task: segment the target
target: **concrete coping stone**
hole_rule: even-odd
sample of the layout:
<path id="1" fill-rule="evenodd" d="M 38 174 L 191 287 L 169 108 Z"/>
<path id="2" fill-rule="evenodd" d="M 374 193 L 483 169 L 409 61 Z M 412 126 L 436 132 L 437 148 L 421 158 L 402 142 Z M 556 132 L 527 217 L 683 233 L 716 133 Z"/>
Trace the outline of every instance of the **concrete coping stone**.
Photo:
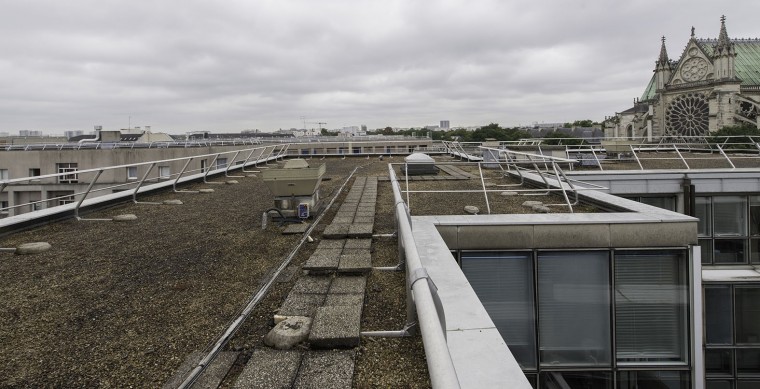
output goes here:
<path id="1" fill-rule="evenodd" d="M 234 389 L 263 388 L 284 388 L 292 386 L 300 366 L 302 358 L 302 353 L 297 351 L 279 351 L 266 348 L 256 348 L 234 385 Z"/>

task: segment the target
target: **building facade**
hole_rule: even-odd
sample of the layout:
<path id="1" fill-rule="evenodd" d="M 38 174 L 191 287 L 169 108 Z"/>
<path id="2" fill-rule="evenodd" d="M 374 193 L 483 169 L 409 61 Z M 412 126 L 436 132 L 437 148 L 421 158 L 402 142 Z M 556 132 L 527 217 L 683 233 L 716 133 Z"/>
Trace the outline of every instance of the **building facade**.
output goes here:
<path id="1" fill-rule="evenodd" d="M 641 138 L 650 141 L 664 137 L 675 138 L 694 136 L 705 136 L 724 127 L 746 124 L 759 127 L 757 112 L 760 108 L 760 39 L 733 39 L 728 36 L 725 17 L 722 17 L 718 38 L 714 39 L 697 38 L 692 27 L 691 36 L 680 55 L 673 61 L 669 57 L 663 37 L 659 55 L 654 68 L 654 73 L 641 97 L 634 100 L 634 106 L 606 120 L 606 136 L 618 138 Z"/>

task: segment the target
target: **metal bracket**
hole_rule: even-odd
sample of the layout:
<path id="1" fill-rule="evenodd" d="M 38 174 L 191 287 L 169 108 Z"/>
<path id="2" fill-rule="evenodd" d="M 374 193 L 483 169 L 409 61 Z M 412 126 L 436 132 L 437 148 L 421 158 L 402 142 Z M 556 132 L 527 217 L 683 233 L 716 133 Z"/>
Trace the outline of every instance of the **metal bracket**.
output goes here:
<path id="1" fill-rule="evenodd" d="M 426 279 L 437 311 L 440 325 L 445 339 L 446 337 L 446 326 L 445 315 L 442 303 L 438 294 L 438 290 L 435 284 L 424 266 L 413 270 L 410 279 L 410 290 L 416 282 L 422 279 Z"/>

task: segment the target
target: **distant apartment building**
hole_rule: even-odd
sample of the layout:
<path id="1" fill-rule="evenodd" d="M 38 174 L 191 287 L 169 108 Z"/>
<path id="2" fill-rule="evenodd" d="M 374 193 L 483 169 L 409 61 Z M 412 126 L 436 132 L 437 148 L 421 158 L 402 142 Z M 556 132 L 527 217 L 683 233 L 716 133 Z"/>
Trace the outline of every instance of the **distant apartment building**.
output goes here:
<path id="1" fill-rule="evenodd" d="M 24 137 L 39 137 L 43 136 L 43 135 L 42 131 L 32 130 L 20 130 L 19 132 L 19 136 Z"/>
<path id="2" fill-rule="evenodd" d="M 440 123 L 439 128 L 442 129 L 446 129 L 446 130 L 450 128 L 450 121 L 448 120 L 441 120 Z"/>
<path id="3" fill-rule="evenodd" d="M 66 137 L 68 139 L 75 137 L 84 135 L 84 131 L 80 130 L 70 130 L 68 131 L 64 131 L 64 137 Z"/>
<path id="4" fill-rule="evenodd" d="M 27 181 L 4 186 L 0 192 L 0 217 L 12 216 L 78 201 L 93 179 L 96 173 L 81 173 L 86 170 L 112 166 L 125 166 L 121 169 L 104 171 L 93 188 L 96 192 L 88 195 L 87 198 L 133 189 L 147 173 L 146 181 L 153 182 L 172 179 L 184 169 L 186 175 L 219 169 L 257 159 L 260 154 L 252 152 L 235 153 L 239 150 L 270 147 L 266 152 L 270 152 L 272 146 L 257 145 L 250 142 L 241 143 L 205 140 L 187 143 L 175 143 L 160 141 L 157 146 L 143 141 L 145 134 L 122 134 L 118 131 L 99 131 L 97 135 L 89 136 L 83 144 L 70 143 L 64 148 L 59 145 L 50 145 L 27 148 L 0 149 L 0 182 L 20 178 L 32 178 Z M 284 153 L 289 156 L 360 155 L 375 154 L 379 155 L 408 154 L 418 150 L 427 150 L 433 143 L 429 140 L 381 140 L 356 142 L 334 137 L 325 137 L 321 142 L 291 143 Z M 41 175 L 65 174 L 57 177 L 33 179 Z M 170 160 L 151 167 L 145 162 Z M 186 167 L 186 157 L 196 156 Z M 209 154 L 228 153 L 218 156 Z"/>

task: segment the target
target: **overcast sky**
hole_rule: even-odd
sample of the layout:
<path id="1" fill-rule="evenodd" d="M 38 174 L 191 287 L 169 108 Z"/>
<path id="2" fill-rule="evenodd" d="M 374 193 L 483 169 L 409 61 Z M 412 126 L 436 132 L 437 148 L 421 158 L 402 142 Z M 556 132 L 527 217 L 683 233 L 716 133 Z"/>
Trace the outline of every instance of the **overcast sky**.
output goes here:
<path id="1" fill-rule="evenodd" d="M 697 37 L 717 38 L 721 15 L 726 14 L 729 37 L 760 37 L 760 0 L 738 0 L 709 2 L 646 0 L 397 0 L 323 0 L 125 1 L 103 0 L 0 0 L 0 131 L 41 130 L 54 135 L 65 130 L 91 130 L 95 124 L 110 130 L 147 125 L 154 131 L 181 133 L 198 130 L 237 131 L 245 129 L 271 130 L 318 126 L 308 122 L 326 122 L 329 128 L 366 124 L 369 128 L 437 125 L 440 120 L 450 120 L 452 126 L 476 126 L 494 122 L 507 126 L 603 118 L 630 107 L 634 98 L 640 96 L 651 76 L 663 34 L 671 60 L 680 56 L 694 25 Z"/>

